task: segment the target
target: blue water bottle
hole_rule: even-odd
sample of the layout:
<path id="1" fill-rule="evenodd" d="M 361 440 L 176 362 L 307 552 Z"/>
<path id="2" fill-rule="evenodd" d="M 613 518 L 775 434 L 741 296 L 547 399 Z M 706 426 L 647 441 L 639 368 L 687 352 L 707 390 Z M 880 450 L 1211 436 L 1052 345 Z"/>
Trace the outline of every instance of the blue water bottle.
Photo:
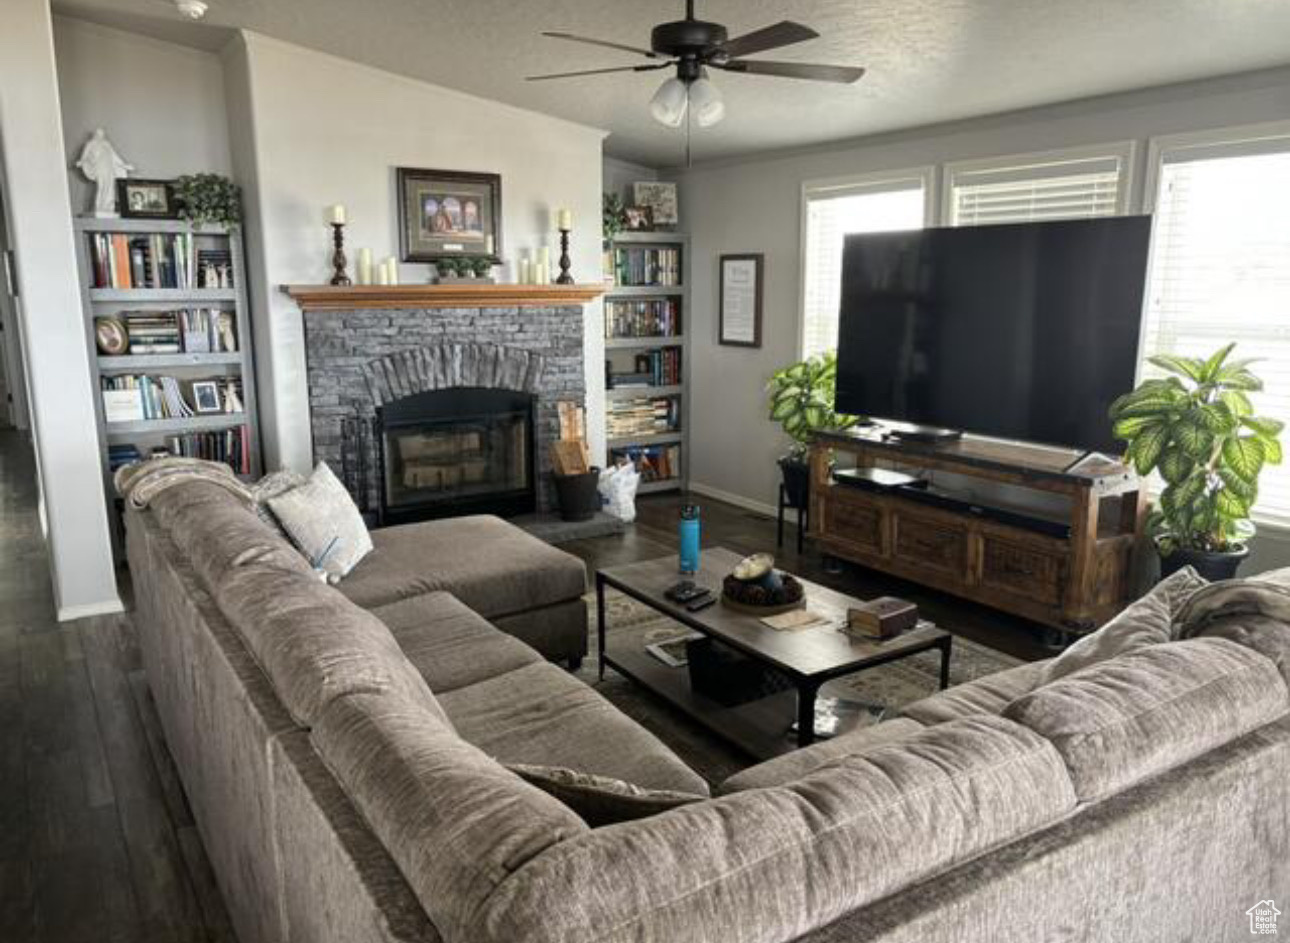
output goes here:
<path id="1" fill-rule="evenodd" d="M 700 567 L 700 508 L 696 505 L 684 505 L 681 510 L 678 529 L 679 547 L 679 572 L 684 575 L 695 575 Z"/>

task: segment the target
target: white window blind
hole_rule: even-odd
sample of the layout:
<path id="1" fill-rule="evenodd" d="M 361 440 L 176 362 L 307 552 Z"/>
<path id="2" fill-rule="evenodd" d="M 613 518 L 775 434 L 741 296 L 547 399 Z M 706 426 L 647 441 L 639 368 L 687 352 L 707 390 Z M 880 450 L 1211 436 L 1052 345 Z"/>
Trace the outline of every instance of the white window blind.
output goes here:
<path id="1" fill-rule="evenodd" d="M 1251 369 L 1265 381 L 1265 392 L 1250 396 L 1258 414 L 1290 421 L 1290 137 L 1272 140 L 1211 147 L 1183 147 L 1162 153 L 1156 201 L 1152 254 L 1143 338 L 1143 356 L 1172 352 L 1189 356 L 1207 355 L 1230 341 L 1238 342 L 1233 357 L 1262 357 Z M 1265 466 L 1253 517 L 1264 522 L 1290 525 L 1290 465 Z M 1144 362 L 1143 375 L 1154 376 L 1160 372 Z"/>
<path id="2" fill-rule="evenodd" d="M 807 197 L 804 261 L 803 356 L 808 357 L 835 349 L 837 345 L 844 236 L 854 233 L 890 231 L 923 228 L 925 216 L 926 187 L 922 178 L 909 178 L 861 187 L 808 190 Z"/>
<path id="3" fill-rule="evenodd" d="M 1124 158 L 1117 155 L 973 169 L 950 170 L 949 175 L 949 224 L 963 226 L 1109 216 L 1120 212 Z"/>

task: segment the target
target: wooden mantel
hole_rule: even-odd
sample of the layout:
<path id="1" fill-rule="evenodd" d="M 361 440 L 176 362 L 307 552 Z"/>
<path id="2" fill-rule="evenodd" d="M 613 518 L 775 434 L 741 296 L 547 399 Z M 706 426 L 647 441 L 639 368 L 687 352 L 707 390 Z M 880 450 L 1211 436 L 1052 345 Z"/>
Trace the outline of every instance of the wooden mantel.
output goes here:
<path id="1" fill-rule="evenodd" d="M 585 304 L 602 295 L 606 289 L 600 284 L 543 285 L 462 283 L 458 284 L 427 284 L 344 286 L 320 285 L 282 285 L 281 290 L 294 299 L 304 312 L 318 310 L 491 307 L 547 307 Z"/>

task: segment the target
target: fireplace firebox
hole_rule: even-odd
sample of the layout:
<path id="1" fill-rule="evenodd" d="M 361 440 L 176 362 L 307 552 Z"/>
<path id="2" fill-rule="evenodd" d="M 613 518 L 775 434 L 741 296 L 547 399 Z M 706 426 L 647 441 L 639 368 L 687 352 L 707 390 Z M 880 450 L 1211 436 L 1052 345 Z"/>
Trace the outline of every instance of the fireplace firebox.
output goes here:
<path id="1" fill-rule="evenodd" d="M 533 512 L 536 508 L 534 429 L 535 398 L 532 394 L 504 389 L 459 387 L 423 392 L 393 400 L 377 408 L 375 426 L 379 476 L 379 523 L 384 526 L 433 518 L 485 513 L 508 517 Z"/>

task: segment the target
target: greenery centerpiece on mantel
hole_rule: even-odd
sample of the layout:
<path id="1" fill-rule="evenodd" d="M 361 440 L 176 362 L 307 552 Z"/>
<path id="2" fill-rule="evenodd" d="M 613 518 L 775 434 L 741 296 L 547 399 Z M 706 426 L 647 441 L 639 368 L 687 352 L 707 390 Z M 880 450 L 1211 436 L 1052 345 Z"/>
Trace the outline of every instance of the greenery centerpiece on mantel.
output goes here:
<path id="1" fill-rule="evenodd" d="M 809 491 L 809 473 L 807 455 L 813 435 L 820 431 L 836 431 L 851 428 L 860 421 L 859 417 L 839 413 L 834 410 L 837 366 L 835 351 L 829 351 L 787 366 L 773 373 L 767 385 L 769 418 L 779 423 L 792 442 L 788 451 L 779 461 L 790 505 L 804 508 Z"/>
<path id="2" fill-rule="evenodd" d="M 1282 462 L 1282 448 L 1279 438 L 1284 422 L 1256 415 L 1248 394 L 1262 390 L 1264 382 L 1248 369 L 1255 360 L 1229 360 L 1235 344 L 1228 344 L 1205 359 L 1163 354 L 1148 360 L 1169 375 L 1147 380 L 1112 404 L 1110 411 L 1115 436 L 1127 443 L 1124 457 L 1143 477 L 1157 471 L 1165 485 L 1146 523 L 1161 556 L 1163 576 L 1189 564 L 1209 579 L 1231 578 L 1246 555 L 1255 527 L 1249 517 L 1258 495 L 1258 479 L 1264 466 Z"/>

